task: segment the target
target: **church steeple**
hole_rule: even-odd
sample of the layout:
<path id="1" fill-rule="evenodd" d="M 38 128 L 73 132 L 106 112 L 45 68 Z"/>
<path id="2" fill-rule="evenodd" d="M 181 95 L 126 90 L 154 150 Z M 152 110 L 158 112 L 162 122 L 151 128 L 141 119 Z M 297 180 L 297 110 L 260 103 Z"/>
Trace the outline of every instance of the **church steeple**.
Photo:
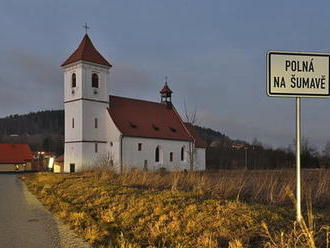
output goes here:
<path id="1" fill-rule="evenodd" d="M 65 126 L 64 167 L 66 172 L 82 170 L 85 165 L 92 164 L 105 154 L 107 143 L 106 137 L 107 133 L 107 122 L 106 115 L 109 104 L 109 97 L 107 88 L 109 84 L 111 64 L 98 52 L 87 34 L 85 34 L 79 46 L 74 52 L 62 65 L 64 72 L 64 98 L 65 120 Z"/>
<path id="2" fill-rule="evenodd" d="M 80 61 L 85 61 L 90 62 L 109 67 L 112 67 L 112 65 L 97 51 L 89 37 L 87 33 L 86 33 L 83 38 L 79 46 L 71 56 L 61 65 L 62 67 L 67 65 L 73 63 Z"/>
<path id="3" fill-rule="evenodd" d="M 172 91 L 169 87 L 167 83 L 167 77 L 165 77 L 165 84 L 161 91 L 160 90 L 161 98 L 161 103 L 165 103 L 169 105 L 171 105 L 171 97 L 173 92 Z"/>

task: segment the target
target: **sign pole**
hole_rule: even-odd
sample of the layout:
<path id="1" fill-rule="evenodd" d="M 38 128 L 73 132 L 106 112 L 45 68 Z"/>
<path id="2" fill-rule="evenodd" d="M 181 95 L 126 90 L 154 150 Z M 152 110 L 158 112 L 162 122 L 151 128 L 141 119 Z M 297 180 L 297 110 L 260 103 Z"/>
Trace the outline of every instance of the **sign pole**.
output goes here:
<path id="1" fill-rule="evenodd" d="M 301 120 L 301 97 L 326 97 L 330 98 L 330 54 L 328 53 L 291 52 L 287 51 L 267 51 L 267 65 L 266 69 L 267 73 L 267 95 L 273 97 L 292 97 L 296 98 L 296 221 L 301 223 L 303 220 L 301 205 L 302 198 L 301 193 Z"/>
<path id="2" fill-rule="evenodd" d="M 302 218 L 301 209 L 301 162 L 300 158 L 301 149 L 300 151 L 301 145 L 301 114 L 300 97 L 296 97 L 296 218 L 297 222 L 301 222 Z"/>

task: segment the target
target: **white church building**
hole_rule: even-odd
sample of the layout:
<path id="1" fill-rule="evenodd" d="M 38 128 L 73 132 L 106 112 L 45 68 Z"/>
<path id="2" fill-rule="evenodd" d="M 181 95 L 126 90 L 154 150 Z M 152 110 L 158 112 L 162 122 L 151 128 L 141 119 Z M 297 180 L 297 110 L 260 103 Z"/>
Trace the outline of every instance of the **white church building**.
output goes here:
<path id="1" fill-rule="evenodd" d="M 184 123 L 171 101 L 172 92 L 166 82 L 160 93 L 160 102 L 155 102 L 116 96 L 107 94 L 110 80 L 110 70 L 112 66 L 96 49 L 87 34 L 83 38 L 79 46 L 69 58 L 61 65 L 64 71 L 65 136 L 64 172 L 74 172 L 100 165 L 111 166 L 118 172 L 135 169 L 155 171 L 156 170 L 167 170 L 171 171 L 184 170 L 205 170 L 206 143 L 198 136 L 191 124 Z"/>

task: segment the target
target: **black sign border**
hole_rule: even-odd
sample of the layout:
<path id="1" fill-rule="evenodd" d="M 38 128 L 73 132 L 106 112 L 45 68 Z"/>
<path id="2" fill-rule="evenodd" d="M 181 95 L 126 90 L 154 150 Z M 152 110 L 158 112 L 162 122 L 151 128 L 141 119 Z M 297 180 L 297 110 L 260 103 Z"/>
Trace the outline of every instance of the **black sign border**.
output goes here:
<path id="1" fill-rule="evenodd" d="M 313 53 L 293 52 L 289 52 L 271 51 L 267 53 L 268 74 L 267 78 L 268 80 L 268 84 L 267 95 L 270 96 L 278 97 L 283 96 L 283 97 L 287 96 L 298 97 L 305 97 L 303 96 L 310 97 L 329 97 L 330 95 L 330 55 L 326 54 L 319 53 Z M 271 59 L 270 58 L 272 54 L 284 55 L 305 56 L 311 56 L 328 57 L 329 62 L 328 73 L 328 94 L 309 94 L 303 93 L 299 94 L 291 93 L 271 93 L 271 62 L 270 64 Z"/>

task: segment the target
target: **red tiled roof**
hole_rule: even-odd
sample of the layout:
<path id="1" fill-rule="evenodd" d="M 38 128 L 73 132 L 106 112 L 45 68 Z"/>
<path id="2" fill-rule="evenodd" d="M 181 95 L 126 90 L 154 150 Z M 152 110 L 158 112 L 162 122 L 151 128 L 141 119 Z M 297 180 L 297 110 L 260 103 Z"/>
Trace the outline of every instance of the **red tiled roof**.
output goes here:
<path id="1" fill-rule="evenodd" d="M 172 91 L 168 86 L 166 82 L 163 88 L 160 92 L 162 94 L 167 94 L 174 93 Z"/>
<path id="2" fill-rule="evenodd" d="M 33 158 L 31 150 L 28 144 L 0 144 L 0 164 L 19 164 L 24 163 L 27 161 L 31 161 Z"/>
<path id="3" fill-rule="evenodd" d="M 173 105 L 170 109 L 167 105 L 160 103 L 114 96 L 110 95 L 110 106 L 108 111 L 115 124 L 122 134 L 126 136 L 141 137 L 154 138 L 167 139 L 193 141 L 179 116 L 176 112 Z"/>
<path id="4" fill-rule="evenodd" d="M 85 34 L 85 35 L 79 46 L 75 51 L 61 66 L 63 66 L 79 61 L 85 61 L 92 62 L 98 64 L 105 65 L 111 67 L 113 66 L 97 51 L 92 42 L 87 34 Z"/>
<path id="5" fill-rule="evenodd" d="M 207 143 L 203 140 L 197 132 L 194 127 L 191 123 L 184 123 L 186 127 L 189 131 L 189 132 L 192 136 L 195 142 L 195 147 L 200 148 L 205 148 L 207 147 Z"/>

